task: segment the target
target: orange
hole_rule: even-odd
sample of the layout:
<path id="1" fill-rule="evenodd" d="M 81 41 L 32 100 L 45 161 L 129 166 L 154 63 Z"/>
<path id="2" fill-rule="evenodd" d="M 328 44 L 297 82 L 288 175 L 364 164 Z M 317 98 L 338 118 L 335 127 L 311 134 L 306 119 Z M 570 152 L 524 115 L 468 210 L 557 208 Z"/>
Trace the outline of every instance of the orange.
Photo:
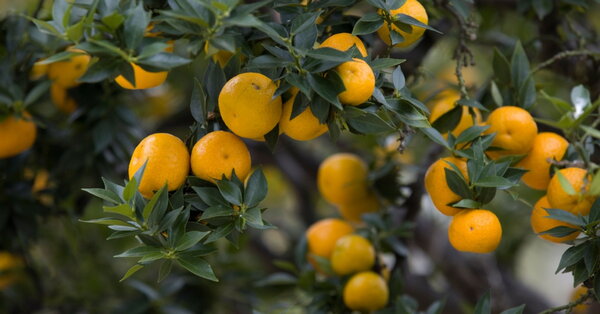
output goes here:
<path id="1" fill-rule="evenodd" d="M 454 203 L 462 199 L 459 195 L 455 194 L 449 187 L 446 179 L 445 168 L 454 169 L 446 162 L 450 162 L 458 167 L 465 178 L 468 179 L 467 166 L 466 162 L 464 160 L 453 157 L 446 157 L 434 162 L 428 169 L 425 175 L 425 188 L 431 199 L 434 205 L 439 211 L 445 215 L 452 216 L 461 211 L 462 209 L 449 206 L 448 204 Z"/>
<path id="2" fill-rule="evenodd" d="M 79 85 L 78 79 L 84 75 L 89 65 L 91 58 L 88 54 L 81 54 L 64 61 L 55 62 L 48 65 L 48 77 L 56 84 L 60 85 L 65 88 L 71 88 Z M 85 53 L 85 51 L 69 47 L 66 51 Z"/>
<path id="3" fill-rule="evenodd" d="M 432 124 L 440 117 L 457 106 L 456 102 L 460 99 L 460 94 L 456 91 L 452 90 L 448 90 L 441 93 L 431 102 L 431 112 L 429 120 Z M 469 112 L 469 107 L 465 106 L 462 106 L 462 114 L 459 122 L 455 128 L 451 132 L 453 136 L 458 137 L 462 132 L 475 124 L 479 124 L 481 121 L 481 117 L 479 109 L 475 108 L 473 109 L 475 113 L 475 118 Z M 445 133 L 443 137 L 448 137 Z"/>
<path id="4" fill-rule="evenodd" d="M 513 106 L 503 106 L 492 111 L 487 120 L 486 124 L 490 126 L 483 134 L 489 134 L 496 133 L 495 137 L 491 145 L 502 149 L 503 150 L 489 151 L 487 153 L 490 158 L 495 159 L 509 155 L 520 155 L 528 153 L 532 146 L 537 133 L 537 125 L 530 113 L 521 108 Z"/>
<path id="5" fill-rule="evenodd" d="M 381 276 L 371 271 L 366 271 L 355 274 L 346 284 L 343 291 L 343 297 L 345 305 L 351 310 L 367 312 L 375 311 L 384 308 L 388 302 L 389 292 L 386 282 Z"/>
<path id="6" fill-rule="evenodd" d="M 573 291 L 571 296 L 569 300 L 570 302 L 574 302 L 581 298 L 588 293 L 588 288 L 582 285 L 580 285 Z M 579 314 L 590 313 L 589 309 L 590 305 L 589 304 L 581 303 L 571 309 L 573 314 Z"/>
<path id="7" fill-rule="evenodd" d="M 138 65 L 134 63 L 130 63 L 134 71 L 135 85 L 131 84 L 124 76 L 120 75 L 115 78 L 115 82 L 120 86 L 126 89 L 131 89 L 135 90 L 140 89 L 146 89 L 156 87 L 164 83 L 167 77 L 168 71 L 154 72 L 147 71 Z"/>
<path id="8" fill-rule="evenodd" d="M 317 222 L 310 226 L 306 232 L 307 243 L 308 247 L 308 252 L 327 259 L 331 256 L 337 241 L 344 236 L 350 234 L 354 231 L 353 227 L 345 221 L 338 219 L 330 218 L 328 219 L 324 219 Z"/>
<path id="9" fill-rule="evenodd" d="M 37 80 L 41 78 L 45 75 L 47 74 L 49 66 L 48 64 L 42 64 L 43 59 L 42 59 L 37 62 L 34 63 L 30 71 L 29 75 L 29 79 L 32 80 Z"/>
<path id="10" fill-rule="evenodd" d="M 339 75 L 346 90 L 338 95 L 340 102 L 343 104 L 355 106 L 359 105 L 367 101 L 373 93 L 375 86 L 375 76 L 370 66 L 362 59 L 355 58 L 351 61 L 345 62 L 336 67 L 336 71 Z"/>
<path id="11" fill-rule="evenodd" d="M 331 257 L 331 265 L 334 272 L 341 276 L 371 269 L 375 262 L 375 250 L 372 244 L 366 239 L 358 235 L 351 234 L 343 237 L 338 240 L 335 245 Z"/>
<path id="12" fill-rule="evenodd" d="M 550 178 L 550 168 L 551 164 L 547 161 L 552 159 L 560 161 L 565 154 L 569 145 L 568 141 L 558 134 L 549 132 L 541 132 L 534 139 L 531 151 L 516 166 L 529 171 L 522 176 L 522 181 L 527 185 L 532 188 L 540 190 L 545 190 L 549 184 Z"/>
<path id="13" fill-rule="evenodd" d="M 353 223 L 360 223 L 362 220 L 362 216 L 363 214 L 375 212 L 379 210 L 380 204 L 375 193 L 373 191 L 369 191 L 366 196 L 350 202 L 341 204 L 338 207 L 339 212 L 343 218 Z"/>
<path id="14" fill-rule="evenodd" d="M 322 196 L 329 202 L 333 204 L 346 204 L 366 197 L 368 192 L 368 181 L 367 183 L 368 170 L 367 165 L 358 156 L 348 153 L 337 153 L 325 159 L 321 164 L 318 171 L 317 178 L 318 188 Z"/>
<path id="15" fill-rule="evenodd" d="M 448 229 L 448 235 L 450 243 L 456 250 L 465 252 L 480 253 L 488 253 L 494 251 L 500 243 L 502 235 L 502 230 L 501 225 L 496 215 L 490 211 L 482 209 L 468 209 L 460 211 L 452 219 Z"/>
<path id="16" fill-rule="evenodd" d="M 563 188 L 560 182 L 558 174 L 556 172 L 550 181 L 547 191 L 548 200 L 552 208 L 560 209 L 571 212 L 576 215 L 588 215 L 595 198 L 587 193 L 589 189 L 589 183 L 591 178 L 584 169 L 571 167 L 559 170 L 558 172 L 562 175 L 575 191 L 575 195 L 569 195 Z"/>
<path id="17" fill-rule="evenodd" d="M 9 252 L 3 251 L 0 254 L 0 290 L 4 290 L 11 285 L 17 280 L 19 276 L 18 272 L 24 265 L 23 261 L 20 257 L 13 254 Z"/>
<path id="18" fill-rule="evenodd" d="M 309 105 L 303 112 L 291 119 L 290 119 L 293 109 L 293 105 L 299 89 L 293 88 L 292 91 L 292 97 L 285 102 L 283 106 L 283 111 L 279 125 L 279 131 L 286 134 L 291 138 L 300 141 L 306 141 L 311 140 L 327 132 L 328 128 L 327 124 L 321 124 L 316 116 L 314 116 Z"/>
<path id="19" fill-rule="evenodd" d="M 251 156 L 244 142 L 234 134 L 224 131 L 214 131 L 205 135 L 194 145 L 191 155 L 191 160 L 192 172 L 198 177 L 204 180 L 212 182 L 222 179 L 223 175 L 230 180 L 233 171 L 235 170 L 236 176 L 243 181 L 247 176 L 251 169 Z"/>
<path id="20" fill-rule="evenodd" d="M 335 49 L 342 51 L 346 51 L 355 45 L 363 57 L 367 57 L 367 51 L 365 47 L 363 42 L 356 36 L 349 33 L 339 33 L 331 36 L 321 43 L 320 47 L 327 47 Z"/>
<path id="21" fill-rule="evenodd" d="M 389 13 L 394 16 L 400 14 L 404 14 L 410 16 L 424 24 L 428 24 L 428 16 L 426 10 L 419 1 L 413 0 L 407 0 L 401 7 L 391 10 Z M 417 41 L 424 33 L 425 29 L 421 27 L 410 25 L 412 32 L 408 33 L 393 25 L 392 29 L 401 34 L 404 39 L 405 40 L 395 45 L 395 47 L 408 47 Z M 389 26 L 387 22 L 384 23 L 377 32 L 380 39 L 384 41 L 387 45 L 391 45 Z"/>
<path id="22" fill-rule="evenodd" d="M 559 226 L 564 226 L 572 228 L 577 230 L 577 227 L 573 225 L 554 219 L 547 217 L 550 214 L 544 209 L 552 208 L 546 196 L 544 196 L 537 201 L 532 211 L 530 220 L 533 231 L 537 234 L 542 238 L 549 241 L 559 243 L 573 240 L 578 236 L 580 232 L 575 232 L 567 236 L 563 237 L 556 237 L 549 234 L 539 234 Z"/>
<path id="23" fill-rule="evenodd" d="M 50 89 L 51 99 L 57 108 L 64 113 L 72 113 L 77 109 L 77 105 L 74 99 L 68 95 L 67 89 L 57 84 L 53 83 Z"/>
<path id="24" fill-rule="evenodd" d="M 211 56 L 212 60 L 218 64 L 222 68 L 224 68 L 232 57 L 233 57 L 234 53 L 229 51 L 223 50 L 218 50 L 217 52 L 212 54 Z M 209 52 L 210 48 L 211 48 L 207 40 L 204 46 L 204 51 L 208 56 Z M 216 49 L 218 48 L 213 48 Z"/>
<path id="25" fill-rule="evenodd" d="M 25 111 L 22 116 L 17 116 L 11 115 L 0 121 L 0 158 L 6 158 L 15 156 L 31 148 L 35 141 L 37 134 L 36 124 L 31 120 L 31 116 Z"/>
<path id="26" fill-rule="evenodd" d="M 131 157 L 128 170 L 130 179 L 134 176 L 138 169 L 144 165 L 147 161 L 146 167 L 141 181 L 139 185 L 139 190 L 145 198 L 151 198 L 156 190 L 160 189 L 167 183 L 169 191 L 176 190 L 184 184 L 189 171 L 190 156 L 184 143 L 178 138 L 170 134 L 164 133 L 155 133 L 144 138 L 136 147 Z"/>
<path id="27" fill-rule="evenodd" d="M 229 129 L 238 136 L 253 139 L 261 138 L 275 127 L 281 118 L 282 110 L 281 96 L 274 97 L 277 86 L 271 79 L 260 73 L 248 72 L 237 75 L 229 80 L 223 87 L 219 95 L 218 104 L 222 119 Z"/>

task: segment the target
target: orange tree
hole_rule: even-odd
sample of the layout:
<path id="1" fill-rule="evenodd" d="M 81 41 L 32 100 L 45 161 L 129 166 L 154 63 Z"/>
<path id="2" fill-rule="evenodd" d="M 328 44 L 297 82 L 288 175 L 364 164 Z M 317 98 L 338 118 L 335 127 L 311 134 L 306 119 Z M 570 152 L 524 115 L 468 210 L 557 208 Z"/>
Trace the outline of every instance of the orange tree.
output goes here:
<path id="1" fill-rule="evenodd" d="M 292 1 L 119 0 L 60 1 L 27 3 L 1 18 L 0 152 L 2 248 L 7 251 L 3 269 L 4 311 L 29 312 L 48 308 L 66 312 L 109 309 L 148 311 L 190 310 L 235 312 L 278 311 L 282 306 L 312 313 L 370 312 L 393 313 L 488 312 L 584 311 L 600 296 L 599 227 L 600 215 L 598 155 L 600 113 L 599 8 L 596 1 L 336 0 Z M 570 303 L 555 308 L 513 277 L 511 265 L 526 233 L 534 233 L 548 241 L 567 244 L 556 270 L 572 274 L 573 284 L 582 287 Z M 291 223 L 265 207 L 283 204 L 269 201 L 268 181 L 262 166 L 276 164 L 294 186 L 281 194 L 295 194 L 305 231 L 292 234 L 294 247 L 278 255 L 268 250 L 265 238 Z M 110 242 L 87 239 L 81 230 L 94 234 L 84 223 L 106 225 Z M 50 284 L 45 274 L 58 272 L 80 289 L 74 292 Z M 63 246 L 86 264 L 55 265 Z M 440 273 L 415 274 L 415 262 L 435 264 Z M 111 276 L 118 271 L 142 296 L 131 291 Z M 314 201 L 320 193 L 329 212 L 316 214 Z M 451 66 L 432 73 L 435 60 L 455 60 Z M 262 272 L 243 264 L 257 258 L 262 260 Z M 441 234 L 433 220 L 448 216 Z M 126 259 L 126 267 L 103 258 L 113 256 Z M 438 209 L 439 213 L 422 215 L 422 207 Z M 145 105 L 154 111 L 154 122 L 143 109 Z M 111 303 L 99 299 L 105 292 Z"/>

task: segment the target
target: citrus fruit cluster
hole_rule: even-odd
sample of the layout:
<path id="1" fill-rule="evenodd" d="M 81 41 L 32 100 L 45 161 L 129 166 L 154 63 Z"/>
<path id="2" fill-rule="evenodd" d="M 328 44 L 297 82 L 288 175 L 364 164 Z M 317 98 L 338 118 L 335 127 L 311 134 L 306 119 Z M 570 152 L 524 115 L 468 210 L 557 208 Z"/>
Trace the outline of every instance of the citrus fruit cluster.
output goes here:
<path id="1" fill-rule="evenodd" d="M 129 174 L 130 180 L 141 167 L 145 165 L 144 174 L 138 188 L 144 197 L 151 198 L 156 190 L 160 190 L 166 183 L 169 191 L 176 190 L 184 184 L 191 168 L 193 175 L 210 182 L 224 178 L 230 179 L 234 171 L 239 179 L 243 181 L 249 173 L 251 168 L 251 156 L 244 142 L 234 134 L 224 131 L 214 131 L 207 134 L 197 141 L 190 154 L 184 143 L 178 137 L 165 133 L 156 133 L 148 136 L 141 141 L 134 150 L 129 165 Z"/>
<path id="2" fill-rule="evenodd" d="M 368 167 L 358 156 L 348 153 L 339 153 L 326 158 L 321 164 L 318 171 L 318 188 L 323 197 L 332 204 L 336 205 L 343 219 L 331 218 L 321 220 L 310 226 L 306 233 L 308 248 L 308 260 L 319 272 L 325 274 L 318 259 L 323 259 L 329 262 L 333 273 L 346 279 L 343 291 L 343 297 L 345 305 L 352 310 L 365 311 L 375 311 L 386 306 L 388 299 L 388 286 L 382 276 L 373 271 L 376 261 L 376 252 L 372 243 L 367 239 L 357 234 L 354 226 L 362 222 L 361 214 L 377 211 L 379 207 L 379 202 L 375 193 L 368 185 Z"/>
<path id="3" fill-rule="evenodd" d="M 389 292 L 387 284 L 383 277 L 372 270 L 376 260 L 376 252 L 371 242 L 362 236 L 353 233 L 355 228 L 344 220 L 333 218 L 321 220 L 310 226 L 306 233 L 308 248 L 308 259 L 320 273 L 324 273 L 315 259 L 319 258 L 329 260 L 333 273 L 346 279 L 343 290 L 343 299 L 346 306 L 351 310 L 364 311 L 373 311 L 383 308 L 387 304 Z"/>

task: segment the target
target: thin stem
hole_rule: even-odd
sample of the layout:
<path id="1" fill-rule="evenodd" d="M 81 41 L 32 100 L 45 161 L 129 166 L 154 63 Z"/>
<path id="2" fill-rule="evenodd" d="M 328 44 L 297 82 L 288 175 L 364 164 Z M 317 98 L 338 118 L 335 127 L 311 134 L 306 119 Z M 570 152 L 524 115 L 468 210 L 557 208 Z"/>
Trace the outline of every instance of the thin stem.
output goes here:
<path id="1" fill-rule="evenodd" d="M 467 45 L 467 41 L 472 41 L 476 39 L 476 33 L 477 25 L 466 21 L 453 9 L 449 1 L 445 1 L 444 5 L 449 12 L 453 15 L 454 19 L 458 22 L 460 29 L 458 37 L 458 43 L 456 48 L 454 57 L 456 60 L 455 74 L 457 78 L 460 93 L 462 99 L 469 99 L 467 89 L 463 75 L 462 70 L 463 67 L 474 66 L 474 57 Z"/>
<path id="2" fill-rule="evenodd" d="M 600 56 L 600 52 L 596 52 L 589 50 L 586 49 L 582 50 L 572 50 L 560 52 L 549 59 L 539 64 L 534 68 L 533 68 L 531 72 L 534 73 L 552 64 L 557 61 L 568 57 L 585 55 L 592 56 Z"/>
<path id="3" fill-rule="evenodd" d="M 592 290 L 588 289 L 586 293 L 574 301 L 564 305 L 552 308 L 547 309 L 539 313 L 540 314 L 548 314 L 557 312 L 565 310 L 569 312 L 576 306 L 583 303 L 589 298 L 592 296 Z"/>

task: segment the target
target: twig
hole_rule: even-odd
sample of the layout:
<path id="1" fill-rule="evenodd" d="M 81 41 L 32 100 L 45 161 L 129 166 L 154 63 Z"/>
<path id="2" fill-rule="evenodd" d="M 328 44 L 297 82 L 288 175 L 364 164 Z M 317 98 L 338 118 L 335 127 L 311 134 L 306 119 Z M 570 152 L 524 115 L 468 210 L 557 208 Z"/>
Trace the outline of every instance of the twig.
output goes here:
<path id="1" fill-rule="evenodd" d="M 554 313 L 565 310 L 569 312 L 576 306 L 583 303 L 589 298 L 590 298 L 592 294 L 592 290 L 588 289 L 586 293 L 577 299 L 576 300 L 564 305 L 552 308 L 547 309 L 539 313 L 540 314 L 547 314 Z"/>
<path id="2" fill-rule="evenodd" d="M 549 59 L 537 65 L 537 66 L 532 69 L 532 73 L 534 73 L 542 69 L 543 68 L 548 66 L 561 59 L 567 58 L 568 57 L 584 55 L 593 56 L 600 56 L 600 52 L 596 52 L 589 50 L 585 49 L 583 50 L 572 50 L 560 52 Z"/>
<path id="3" fill-rule="evenodd" d="M 583 161 L 579 160 L 572 161 L 568 160 L 566 160 L 558 161 L 552 158 L 547 158 L 547 162 L 553 165 L 559 166 L 562 167 L 568 167 L 585 168 L 585 165 Z"/>
<path id="4" fill-rule="evenodd" d="M 453 9 L 449 1 L 445 1 L 444 4 L 445 8 L 451 13 L 458 23 L 460 28 L 458 39 L 458 43 L 455 51 L 454 58 L 456 61 L 456 65 L 455 74 L 457 78 L 460 93 L 462 99 L 467 99 L 469 98 L 465 82 L 461 68 L 475 65 L 473 54 L 467 45 L 467 41 L 475 41 L 477 37 L 476 29 L 477 30 L 477 24 L 471 21 L 463 20 L 461 16 Z"/>

